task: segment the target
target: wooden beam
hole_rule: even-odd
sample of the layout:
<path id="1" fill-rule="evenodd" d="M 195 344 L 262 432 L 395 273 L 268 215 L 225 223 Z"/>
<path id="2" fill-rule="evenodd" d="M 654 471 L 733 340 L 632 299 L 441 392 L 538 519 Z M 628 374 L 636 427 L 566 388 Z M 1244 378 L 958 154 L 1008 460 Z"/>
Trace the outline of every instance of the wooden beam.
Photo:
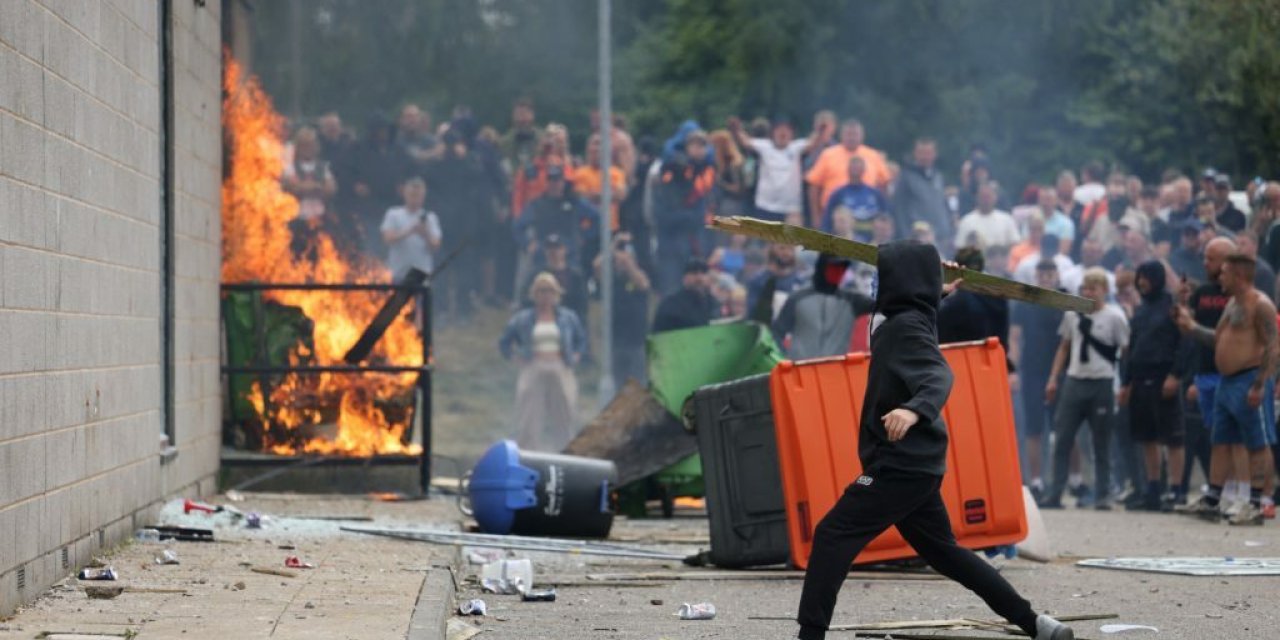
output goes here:
<path id="1" fill-rule="evenodd" d="M 775 243 L 799 245 L 809 249 L 843 257 L 874 265 L 879 253 L 876 246 L 843 238 L 812 229 L 783 223 L 771 222 L 743 216 L 714 217 L 709 227 L 727 233 L 749 236 Z M 946 267 L 943 273 L 947 283 L 963 277 L 960 289 L 981 294 L 1083 313 L 1094 312 L 1095 303 L 1085 298 L 967 269 Z"/>

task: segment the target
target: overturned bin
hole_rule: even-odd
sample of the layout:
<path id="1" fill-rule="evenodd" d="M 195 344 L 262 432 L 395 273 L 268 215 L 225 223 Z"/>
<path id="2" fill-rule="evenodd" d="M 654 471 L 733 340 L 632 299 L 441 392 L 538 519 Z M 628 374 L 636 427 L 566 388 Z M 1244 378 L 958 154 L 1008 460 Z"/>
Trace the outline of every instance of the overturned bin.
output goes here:
<path id="1" fill-rule="evenodd" d="M 617 481 L 617 470 L 614 462 L 574 456 L 521 451 L 513 441 L 503 440 L 490 447 L 474 467 L 468 479 L 467 491 L 472 512 L 480 527 L 485 533 L 603 538 L 608 536 L 614 516 L 613 492 Z"/>

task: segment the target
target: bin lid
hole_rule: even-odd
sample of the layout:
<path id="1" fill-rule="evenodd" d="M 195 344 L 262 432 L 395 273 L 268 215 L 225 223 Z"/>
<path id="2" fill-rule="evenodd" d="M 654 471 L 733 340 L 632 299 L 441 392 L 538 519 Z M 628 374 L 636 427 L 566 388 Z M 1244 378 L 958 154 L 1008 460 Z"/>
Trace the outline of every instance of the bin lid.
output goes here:
<path id="1" fill-rule="evenodd" d="M 503 440 L 490 447 L 473 468 L 468 490 L 474 515 L 481 529 L 487 533 L 500 534 L 510 533 L 517 510 L 537 506 L 536 487 L 540 477 L 537 471 L 521 465 L 518 446 L 512 440 Z"/>

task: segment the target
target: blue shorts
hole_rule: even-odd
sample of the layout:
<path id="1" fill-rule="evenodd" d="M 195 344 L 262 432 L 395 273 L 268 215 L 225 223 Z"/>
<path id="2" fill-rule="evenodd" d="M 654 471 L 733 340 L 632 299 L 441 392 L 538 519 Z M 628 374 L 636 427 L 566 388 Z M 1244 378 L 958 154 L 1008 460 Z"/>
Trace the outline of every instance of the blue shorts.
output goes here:
<path id="1" fill-rule="evenodd" d="M 1264 385 L 1261 405 L 1255 409 L 1248 405 L 1248 392 L 1258 373 L 1258 369 L 1254 368 L 1229 376 L 1222 376 L 1215 398 L 1211 434 L 1211 444 L 1242 444 L 1251 452 L 1276 444 L 1277 440 L 1274 424 L 1273 405 L 1274 383 L 1269 379 Z"/>
<path id="2" fill-rule="evenodd" d="M 1194 378 L 1194 382 L 1198 395 L 1198 407 L 1201 415 L 1204 428 L 1211 430 L 1214 422 L 1213 420 L 1215 393 L 1221 380 L 1221 375 L 1217 373 L 1197 374 Z"/>

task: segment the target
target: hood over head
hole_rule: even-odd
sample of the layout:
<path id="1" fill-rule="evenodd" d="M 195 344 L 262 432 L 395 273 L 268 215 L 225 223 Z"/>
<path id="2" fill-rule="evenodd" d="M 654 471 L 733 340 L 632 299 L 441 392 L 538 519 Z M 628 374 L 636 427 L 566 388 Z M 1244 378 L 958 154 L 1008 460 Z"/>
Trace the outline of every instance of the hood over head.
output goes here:
<path id="1" fill-rule="evenodd" d="M 904 240 L 880 245 L 878 259 L 878 288 L 876 302 L 877 311 L 887 316 L 910 310 L 916 310 L 935 320 L 941 297 L 942 271 L 940 255 L 934 245 L 921 243 L 911 240 Z"/>
<path id="2" fill-rule="evenodd" d="M 837 291 L 843 279 L 851 264 L 851 260 L 826 253 L 820 253 L 815 264 L 812 280 L 813 288 L 821 293 L 831 293 Z"/>
<path id="3" fill-rule="evenodd" d="M 1146 300 L 1156 300 L 1166 294 L 1166 270 L 1164 264 L 1157 260 L 1150 260 L 1139 265 L 1136 270 L 1136 277 L 1142 277 L 1148 280 L 1151 285 L 1150 291 L 1142 297 Z"/>

